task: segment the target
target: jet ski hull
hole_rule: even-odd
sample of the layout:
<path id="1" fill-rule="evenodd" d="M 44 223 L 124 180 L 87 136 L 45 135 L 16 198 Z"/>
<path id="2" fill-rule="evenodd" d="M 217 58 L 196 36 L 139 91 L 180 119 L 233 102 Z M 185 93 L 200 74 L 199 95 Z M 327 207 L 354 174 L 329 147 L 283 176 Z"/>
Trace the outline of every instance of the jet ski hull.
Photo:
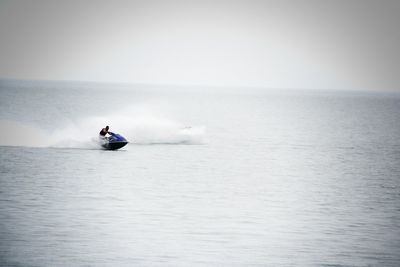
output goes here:
<path id="1" fill-rule="evenodd" d="M 121 148 L 128 144 L 128 142 L 125 138 L 118 134 L 111 133 L 110 132 L 111 136 L 103 140 L 101 144 L 102 147 L 107 150 L 116 150 Z"/>
<path id="2" fill-rule="evenodd" d="M 120 142 L 118 141 L 116 142 L 107 142 L 103 144 L 102 143 L 102 147 L 108 150 L 116 150 L 121 148 L 128 144 L 128 142 L 122 142 L 124 141 Z"/>

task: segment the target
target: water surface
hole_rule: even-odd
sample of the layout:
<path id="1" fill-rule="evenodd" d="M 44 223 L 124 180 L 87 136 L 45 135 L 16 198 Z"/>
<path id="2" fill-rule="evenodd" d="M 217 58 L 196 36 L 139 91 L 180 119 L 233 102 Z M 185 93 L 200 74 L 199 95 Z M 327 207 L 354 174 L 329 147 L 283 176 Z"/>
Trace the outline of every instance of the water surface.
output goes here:
<path id="1" fill-rule="evenodd" d="M 400 96 L 395 94 L 301 91 L 289 92 L 254 92 L 218 93 L 204 89 L 189 93 L 181 90 L 165 91 L 138 89 L 133 90 L 83 87 L 75 84 L 13 87 L 4 83 L 0 90 L 0 119 L 11 128 L 2 130 L 0 154 L 0 261 L 2 266 L 400 266 Z M 98 148 L 91 140 L 106 123 L 132 142 L 121 151 L 105 151 Z"/>

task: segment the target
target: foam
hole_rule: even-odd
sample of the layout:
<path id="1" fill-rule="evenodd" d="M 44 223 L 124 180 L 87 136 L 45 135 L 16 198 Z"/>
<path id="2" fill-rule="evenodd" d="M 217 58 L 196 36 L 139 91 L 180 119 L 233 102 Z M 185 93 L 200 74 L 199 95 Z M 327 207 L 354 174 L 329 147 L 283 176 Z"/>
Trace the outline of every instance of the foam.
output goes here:
<path id="1" fill-rule="evenodd" d="M 49 147 L 64 148 L 72 148 L 95 149 L 99 148 L 98 137 L 98 133 L 103 126 L 110 125 L 110 130 L 125 136 L 130 143 L 143 145 L 152 144 L 203 144 L 205 141 L 205 126 L 190 127 L 176 121 L 151 114 L 132 114 L 126 113 L 123 115 L 116 114 L 97 117 L 88 117 L 72 121 L 65 125 L 49 131 L 44 129 L 39 125 L 24 123 L 16 121 L 4 120 L 0 121 L 6 131 L 1 134 L 0 145 L 5 146 Z"/>

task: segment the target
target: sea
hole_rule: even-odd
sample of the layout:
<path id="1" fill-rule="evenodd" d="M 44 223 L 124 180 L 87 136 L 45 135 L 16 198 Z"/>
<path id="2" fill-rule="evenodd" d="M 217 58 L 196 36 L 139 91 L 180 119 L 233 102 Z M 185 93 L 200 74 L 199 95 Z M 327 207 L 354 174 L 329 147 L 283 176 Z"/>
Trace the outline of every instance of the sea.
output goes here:
<path id="1" fill-rule="evenodd" d="M 195 86 L 104 84 L 97 83 L 0 80 L 0 266 L 19 267 L 54 266 L 322 266 L 326 267 L 363 266 L 400 266 L 400 93 L 322 90 L 286 90 L 254 88 L 214 88 Z M 106 125 L 129 140 L 128 146 L 116 151 L 103 150 L 98 142 L 98 133 Z"/>

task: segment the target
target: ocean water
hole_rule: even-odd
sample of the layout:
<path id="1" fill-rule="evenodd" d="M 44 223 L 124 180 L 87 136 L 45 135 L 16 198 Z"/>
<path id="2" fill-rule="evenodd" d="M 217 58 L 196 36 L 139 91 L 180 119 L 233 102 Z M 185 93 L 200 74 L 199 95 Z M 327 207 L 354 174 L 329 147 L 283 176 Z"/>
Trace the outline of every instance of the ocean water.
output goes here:
<path id="1" fill-rule="evenodd" d="M 203 88 L 128 86 L 70 83 L 39 83 L 0 81 L 0 199 L 0 266 L 400 266 L 400 94 L 326 91 L 270 91 L 238 89 L 226 90 Z M 103 151 L 96 142 L 98 133 L 105 124 L 128 139 L 131 143 L 119 151 Z"/>

